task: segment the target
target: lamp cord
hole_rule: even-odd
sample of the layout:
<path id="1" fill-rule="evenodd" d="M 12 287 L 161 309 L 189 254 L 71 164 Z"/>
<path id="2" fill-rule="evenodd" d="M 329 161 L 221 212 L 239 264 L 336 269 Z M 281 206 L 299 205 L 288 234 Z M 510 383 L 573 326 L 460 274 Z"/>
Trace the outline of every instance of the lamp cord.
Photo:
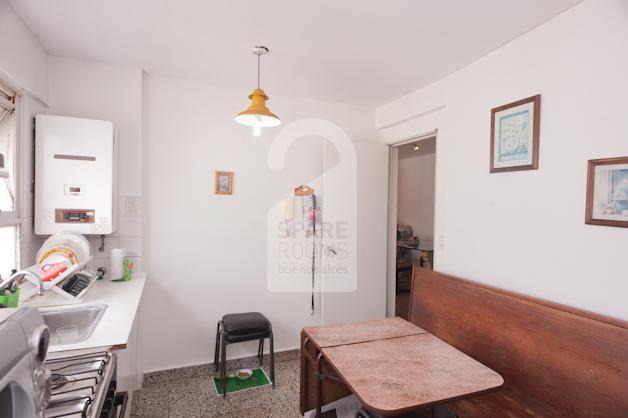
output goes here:
<path id="1" fill-rule="evenodd" d="M 257 87 L 259 90 L 260 86 L 260 54 L 257 54 Z"/>
<path id="2" fill-rule="evenodd" d="M 316 212 L 317 202 L 316 195 L 312 194 L 312 206 L 313 214 L 312 218 L 313 236 L 313 241 L 312 264 L 312 273 L 311 304 L 311 316 L 315 316 L 315 290 L 316 270 L 315 272 L 316 264 L 316 260 L 315 256 L 316 250 L 316 216 Z"/>

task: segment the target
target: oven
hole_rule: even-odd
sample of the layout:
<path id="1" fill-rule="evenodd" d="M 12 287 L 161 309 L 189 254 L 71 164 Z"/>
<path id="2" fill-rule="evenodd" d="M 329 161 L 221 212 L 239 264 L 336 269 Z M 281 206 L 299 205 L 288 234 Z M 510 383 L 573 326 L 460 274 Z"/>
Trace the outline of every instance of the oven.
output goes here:
<path id="1" fill-rule="evenodd" d="M 46 357 L 49 339 L 49 333 L 41 315 L 35 308 L 15 310 L 0 309 L 0 418 L 24 418 L 43 417 L 47 396 L 46 386 L 47 378 L 47 373 L 44 361 Z"/>
<path id="2" fill-rule="evenodd" d="M 118 393 L 116 383 L 117 358 L 115 353 L 105 351 L 46 359 L 49 340 L 49 333 L 38 310 L 33 308 L 22 308 L 16 311 L 0 309 L 0 417 L 5 418 L 119 418 L 124 417 L 127 407 L 128 397 L 126 392 Z"/>
<path id="3" fill-rule="evenodd" d="M 50 396 L 46 413 L 46 418 L 115 418 L 124 417 L 128 399 L 127 392 L 118 393 L 116 383 L 116 369 L 117 361 L 115 353 L 105 351 L 59 358 L 45 362 L 50 374 Z"/>

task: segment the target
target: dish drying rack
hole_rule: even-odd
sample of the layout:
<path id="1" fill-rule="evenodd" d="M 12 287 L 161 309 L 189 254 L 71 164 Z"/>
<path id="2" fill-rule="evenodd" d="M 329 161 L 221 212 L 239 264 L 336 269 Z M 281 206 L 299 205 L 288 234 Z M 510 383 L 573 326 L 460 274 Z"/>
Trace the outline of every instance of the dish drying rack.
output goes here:
<path id="1" fill-rule="evenodd" d="M 94 258 L 90 256 L 87 260 L 72 265 L 52 280 L 44 282 L 44 295 L 38 296 L 39 288 L 39 281 L 30 275 L 25 275 L 26 282 L 21 286 L 20 300 L 20 304 L 31 306 L 48 306 L 64 304 L 71 304 L 82 303 L 91 289 L 92 289 L 98 276 L 98 274 L 85 268 Z M 76 296 L 63 289 L 63 285 L 66 279 L 78 274 L 89 279 L 89 284 L 83 289 Z M 41 274 L 38 265 L 34 265 L 26 269 L 37 276 Z M 27 283 L 33 285 L 28 287 Z"/>

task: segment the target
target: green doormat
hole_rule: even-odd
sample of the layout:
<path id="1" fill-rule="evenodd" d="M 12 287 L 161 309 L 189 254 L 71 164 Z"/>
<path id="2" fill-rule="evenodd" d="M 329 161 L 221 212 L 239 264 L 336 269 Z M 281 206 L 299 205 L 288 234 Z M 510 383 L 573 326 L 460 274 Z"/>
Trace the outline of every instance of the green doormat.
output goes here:
<path id="1" fill-rule="evenodd" d="M 227 378 L 227 393 L 231 393 L 263 386 L 269 385 L 270 381 L 266 374 L 262 368 L 252 369 L 253 374 L 248 380 L 241 380 L 233 375 L 229 375 Z M 213 380 L 216 392 L 219 396 L 223 396 L 223 391 L 221 381 L 219 377 L 214 377 Z"/>

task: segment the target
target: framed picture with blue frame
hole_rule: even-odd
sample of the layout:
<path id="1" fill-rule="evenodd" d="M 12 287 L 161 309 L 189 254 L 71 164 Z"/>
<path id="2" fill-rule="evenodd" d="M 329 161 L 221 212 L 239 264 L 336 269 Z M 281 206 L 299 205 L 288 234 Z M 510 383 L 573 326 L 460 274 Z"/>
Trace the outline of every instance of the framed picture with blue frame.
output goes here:
<path id="1" fill-rule="evenodd" d="M 588 174 L 586 208 L 585 224 L 621 227 L 628 227 L 628 157 L 617 157 L 613 158 L 588 160 Z"/>
<path id="2" fill-rule="evenodd" d="M 531 97 L 491 109 L 490 168 L 490 173 L 538 169 L 541 96 L 536 95 Z"/>

